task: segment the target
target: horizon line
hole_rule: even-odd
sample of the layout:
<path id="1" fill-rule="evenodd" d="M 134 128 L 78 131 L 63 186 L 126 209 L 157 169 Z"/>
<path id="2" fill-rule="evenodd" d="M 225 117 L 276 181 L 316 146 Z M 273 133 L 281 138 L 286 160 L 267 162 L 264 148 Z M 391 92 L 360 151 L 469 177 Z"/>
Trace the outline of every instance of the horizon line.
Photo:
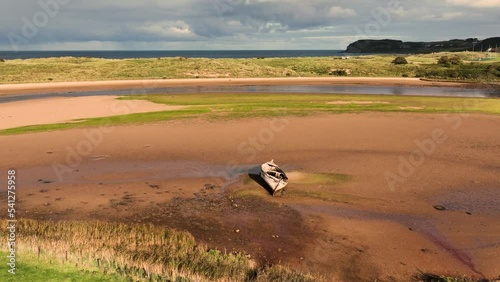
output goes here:
<path id="1" fill-rule="evenodd" d="M 93 52 L 112 51 L 135 52 L 142 52 L 146 51 L 155 52 L 163 52 L 170 51 L 175 52 L 179 51 L 186 52 L 195 52 L 204 51 L 202 52 L 211 51 L 343 51 L 346 49 L 196 49 L 184 50 L 180 49 L 170 50 L 148 49 L 137 49 L 133 50 L 123 49 L 104 49 L 98 50 L 100 49 L 94 50 L 66 50 L 60 49 L 62 50 L 21 50 L 17 51 L 11 50 L 0 50 L 0 52 L 16 52 L 14 53 L 23 52 Z"/>

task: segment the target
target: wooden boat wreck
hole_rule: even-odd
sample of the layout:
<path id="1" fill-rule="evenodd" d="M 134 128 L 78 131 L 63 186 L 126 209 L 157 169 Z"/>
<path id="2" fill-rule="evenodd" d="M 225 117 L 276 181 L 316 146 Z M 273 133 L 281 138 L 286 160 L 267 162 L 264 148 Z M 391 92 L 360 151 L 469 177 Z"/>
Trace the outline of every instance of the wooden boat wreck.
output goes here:
<path id="1" fill-rule="evenodd" d="M 273 197 L 278 191 L 284 192 L 284 188 L 288 185 L 288 178 L 284 171 L 276 165 L 272 159 L 270 162 L 265 163 L 261 165 L 261 172 L 260 174 L 263 180 L 268 184 L 272 191 Z"/>

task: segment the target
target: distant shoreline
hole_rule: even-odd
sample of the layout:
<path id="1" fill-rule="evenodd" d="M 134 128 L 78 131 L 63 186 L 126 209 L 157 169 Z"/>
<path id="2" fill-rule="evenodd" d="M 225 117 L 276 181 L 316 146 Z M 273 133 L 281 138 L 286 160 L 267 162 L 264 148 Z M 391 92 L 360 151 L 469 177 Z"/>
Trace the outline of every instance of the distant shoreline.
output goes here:
<path id="1" fill-rule="evenodd" d="M 0 57 L 7 60 L 22 59 L 57 58 L 62 57 L 83 57 L 105 59 L 139 59 L 162 58 L 173 58 L 177 57 L 196 58 L 219 59 L 246 59 L 263 57 L 268 58 L 274 58 L 313 57 L 345 56 L 344 50 L 113 50 L 71 51 L 60 50 L 62 51 L 21 51 L 17 52 L 11 51 L 0 51 Z"/>

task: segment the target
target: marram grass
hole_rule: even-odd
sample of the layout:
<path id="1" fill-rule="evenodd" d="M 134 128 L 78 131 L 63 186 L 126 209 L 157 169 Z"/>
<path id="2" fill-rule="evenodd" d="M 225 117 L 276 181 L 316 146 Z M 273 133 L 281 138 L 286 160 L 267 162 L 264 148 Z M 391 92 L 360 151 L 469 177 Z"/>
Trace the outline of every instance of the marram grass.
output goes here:
<path id="1" fill-rule="evenodd" d="M 407 55 L 408 64 L 402 65 L 395 65 L 391 62 L 399 55 L 377 55 L 353 56 L 346 60 L 342 60 L 338 57 L 319 57 L 226 59 L 188 58 L 109 59 L 73 57 L 6 60 L 0 63 L 0 84 L 15 83 L 78 81 L 126 80 L 137 79 L 219 78 L 278 77 L 323 77 L 335 75 L 344 75 L 348 73 L 339 70 L 346 70 L 354 77 L 414 77 L 419 76 L 436 78 L 440 79 L 447 78 L 464 81 L 500 81 L 498 70 L 489 71 L 490 66 L 498 69 L 500 57 L 487 60 L 478 61 L 479 57 L 486 60 L 487 54 L 481 53 L 462 52 L 460 53 L 444 53 Z M 461 65 L 445 68 L 436 63 L 441 56 L 458 56 L 464 61 Z"/>

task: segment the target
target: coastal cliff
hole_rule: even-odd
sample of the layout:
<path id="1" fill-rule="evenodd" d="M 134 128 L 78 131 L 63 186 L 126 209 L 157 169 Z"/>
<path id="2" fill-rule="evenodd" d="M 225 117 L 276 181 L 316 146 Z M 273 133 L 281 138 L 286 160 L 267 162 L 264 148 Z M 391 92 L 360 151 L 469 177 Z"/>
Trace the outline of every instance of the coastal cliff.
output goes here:
<path id="1" fill-rule="evenodd" d="M 347 53 L 421 53 L 444 52 L 477 51 L 487 51 L 490 47 L 494 50 L 496 46 L 500 46 L 500 37 L 493 37 L 480 41 L 476 38 L 460 39 L 454 39 L 446 41 L 422 42 L 404 42 L 400 40 L 385 39 L 379 40 L 359 40 L 350 44 L 345 51 Z"/>

